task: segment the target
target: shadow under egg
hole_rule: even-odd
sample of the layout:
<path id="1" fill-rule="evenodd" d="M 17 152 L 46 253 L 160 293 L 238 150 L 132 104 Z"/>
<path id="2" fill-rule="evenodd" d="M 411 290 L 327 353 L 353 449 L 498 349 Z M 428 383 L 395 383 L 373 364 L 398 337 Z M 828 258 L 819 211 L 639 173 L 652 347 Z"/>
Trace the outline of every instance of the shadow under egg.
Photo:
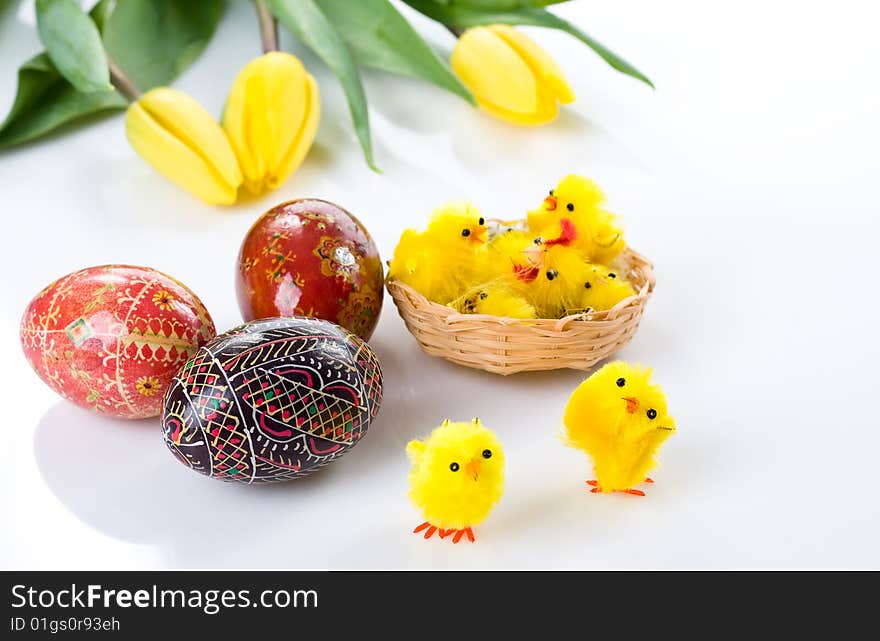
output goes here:
<path id="1" fill-rule="evenodd" d="M 297 527 L 308 527 L 315 513 L 307 504 L 325 499 L 340 489 L 333 484 L 340 480 L 340 472 L 323 468 L 301 478 L 282 483 L 251 485 L 220 482 L 187 469 L 178 462 L 164 444 L 159 418 L 130 421 L 101 417 L 63 401 L 48 410 L 35 429 L 33 446 L 36 464 L 48 488 L 72 514 L 90 527 L 117 540 L 157 546 L 169 565 L 180 567 L 229 567 L 237 564 L 259 566 L 266 563 L 262 547 L 278 544 L 290 536 L 289 521 Z M 295 552 L 285 556 L 282 567 L 296 567 L 300 560 Z M 221 541 L 236 541 L 236 562 L 229 561 L 229 544 Z M 63 549 L 66 540 L 60 535 L 55 544 Z M 328 468 L 345 466 L 344 459 Z M 77 550 L 69 549 L 70 556 L 76 556 Z M 270 519 L 274 527 L 266 528 Z"/>

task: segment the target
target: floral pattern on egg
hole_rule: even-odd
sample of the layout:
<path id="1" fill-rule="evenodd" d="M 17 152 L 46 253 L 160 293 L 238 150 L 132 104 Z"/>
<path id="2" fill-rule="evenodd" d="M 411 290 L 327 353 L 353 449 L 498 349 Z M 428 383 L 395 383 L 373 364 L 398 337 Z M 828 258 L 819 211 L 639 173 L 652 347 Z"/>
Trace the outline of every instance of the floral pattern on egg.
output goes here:
<path id="1" fill-rule="evenodd" d="M 243 241 L 239 256 L 236 285 L 240 309 L 245 320 L 300 315 L 320 318 L 339 324 L 367 341 L 376 327 L 383 300 L 383 267 L 375 244 L 364 226 L 346 210 L 330 202 L 314 199 L 302 199 L 281 204 L 273 208 L 256 221 Z"/>
<path id="2" fill-rule="evenodd" d="M 134 419 L 155 416 L 161 412 L 163 395 L 178 368 L 216 334 L 213 321 L 202 303 L 193 292 L 169 276 L 150 268 L 119 265 L 108 265 L 83 269 L 60 278 L 33 298 L 23 316 L 20 329 L 21 345 L 32 368 L 59 395 L 81 406 L 109 416 Z"/>

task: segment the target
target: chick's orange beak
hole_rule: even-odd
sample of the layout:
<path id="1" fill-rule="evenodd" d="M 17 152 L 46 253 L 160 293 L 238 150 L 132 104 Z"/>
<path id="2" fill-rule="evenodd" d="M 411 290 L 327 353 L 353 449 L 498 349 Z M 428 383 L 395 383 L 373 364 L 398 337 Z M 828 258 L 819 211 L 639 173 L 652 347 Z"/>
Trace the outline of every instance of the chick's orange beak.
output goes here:
<path id="1" fill-rule="evenodd" d="M 478 226 L 470 228 L 471 232 L 469 236 L 469 241 L 477 243 L 481 243 L 485 242 L 485 236 L 487 231 L 486 227 L 482 226 Z"/>
<path id="2" fill-rule="evenodd" d="M 482 462 L 478 460 L 472 460 L 465 465 L 465 469 L 466 473 L 472 477 L 475 481 L 478 480 L 479 474 L 481 470 Z"/>
<path id="3" fill-rule="evenodd" d="M 623 399 L 626 403 L 626 411 L 631 414 L 635 413 L 639 406 L 639 401 L 634 397 L 624 397 Z"/>
<path id="4" fill-rule="evenodd" d="M 557 198 L 553 195 L 549 195 L 543 200 L 545 208 L 549 211 L 554 211 L 557 207 Z"/>

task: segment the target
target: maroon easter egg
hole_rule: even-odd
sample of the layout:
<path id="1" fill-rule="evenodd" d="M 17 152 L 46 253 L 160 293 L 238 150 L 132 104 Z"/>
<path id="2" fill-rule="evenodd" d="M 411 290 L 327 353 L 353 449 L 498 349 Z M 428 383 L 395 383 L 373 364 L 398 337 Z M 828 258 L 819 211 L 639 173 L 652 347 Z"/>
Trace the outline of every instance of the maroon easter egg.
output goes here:
<path id="1" fill-rule="evenodd" d="M 381 406 L 382 378 L 380 363 L 369 346 L 354 334 L 330 322 L 313 318 L 294 317 L 254 320 L 218 336 L 195 354 L 181 369 L 167 391 L 162 419 L 164 442 L 180 462 L 198 472 L 220 480 L 252 484 L 296 479 L 335 461 L 362 439 Z"/>
<path id="2" fill-rule="evenodd" d="M 368 340 L 376 326 L 383 301 L 383 268 L 375 243 L 363 225 L 347 211 L 333 203 L 316 199 L 300 199 L 278 205 L 259 218 L 246 235 L 240 250 L 236 283 L 239 305 L 245 320 L 270 317 L 311 316 L 331 321 Z"/>
<path id="3" fill-rule="evenodd" d="M 163 394 L 181 365 L 216 334 L 213 321 L 199 298 L 185 286 L 169 276 L 150 268 L 118 265 L 107 265 L 83 269 L 58 279 L 34 297 L 25 311 L 20 328 L 20 340 L 29 363 L 44 382 L 63 397 L 83 407 L 111 416 L 134 419 L 155 416 L 161 412 Z"/>

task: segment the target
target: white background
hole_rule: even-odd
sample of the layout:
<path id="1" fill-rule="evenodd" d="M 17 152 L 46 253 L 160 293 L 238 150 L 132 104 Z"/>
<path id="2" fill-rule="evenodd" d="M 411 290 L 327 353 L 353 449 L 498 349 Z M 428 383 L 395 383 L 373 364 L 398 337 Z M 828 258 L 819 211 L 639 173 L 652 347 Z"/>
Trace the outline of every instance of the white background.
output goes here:
<path id="1" fill-rule="evenodd" d="M 275 193 L 226 209 L 205 206 L 156 175 L 128 146 L 119 114 L 0 155 L 2 378 L 0 567 L 30 568 L 653 568 L 880 567 L 880 512 L 877 261 L 880 108 L 878 10 L 870 2 L 744 1 L 733 3 L 619 0 L 615 2 L 574 2 L 557 9 L 651 75 L 657 92 L 609 69 L 590 51 L 562 33 L 528 30 L 563 66 L 579 98 L 552 126 L 537 130 L 512 128 L 473 110 L 458 98 L 422 83 L 378 73 L 365 73 L 380 176 L 365 168 L 337 81 L 290 37 L 283 40 L 319 79 L 324 110 L 315 148 L 300 171 Z M 163 444 L 157 419 L 133 423 L 100 418 L 60 400 L 31 372 L 18 346 L 18 320 L 31 296 L 54 279 L 83 266 L 117 262 L 154 266 L 182 280 L 201 297 L 223 330 L 241 321 L 232 284 L 239 241 L 260 213 L 284 199 L 311 195 L 336 201 L 362 218 L 387 259 L 402 228 L 418 224 L 445 200 L 471 198 L 491 217 L 523 214 L 567 171 L 597 178 L 626 222 L 630 244 L 656 262 L 658 285 L 639 333 L 621 357 L 653 366 L 680 428 L 664 449 L 647 498 L 590 495 L 583 481 L 592 475 L 586 457 L 555 440 L 565 400 L 584 374 L 568 371 L 503 378 L 454 366 L 421 354 L 388 298 L 372 344 L 385 366 L 385 404 L 364 442 L 338 463 L 308 479 L 271 487 L 230 486 L 195 474 L 174 460 Z M 420 519 L 407 500 L 405 443 L 443 420 L 477 416 L 498 432 L 508 454 L 506 494 L 470 546 L 410 535 Z M 235 2 L 203 57 L 175 84 L 218 114 L 237 70 L 258 53 L 258 36 L 248 3 Z M 0 20 L 0 112 L 12 104 L 17 64 L 40 49 L 29 8 L 12 1 Z M 452 38 L 427 20 L 415 20 L 446 55 Z"/>

